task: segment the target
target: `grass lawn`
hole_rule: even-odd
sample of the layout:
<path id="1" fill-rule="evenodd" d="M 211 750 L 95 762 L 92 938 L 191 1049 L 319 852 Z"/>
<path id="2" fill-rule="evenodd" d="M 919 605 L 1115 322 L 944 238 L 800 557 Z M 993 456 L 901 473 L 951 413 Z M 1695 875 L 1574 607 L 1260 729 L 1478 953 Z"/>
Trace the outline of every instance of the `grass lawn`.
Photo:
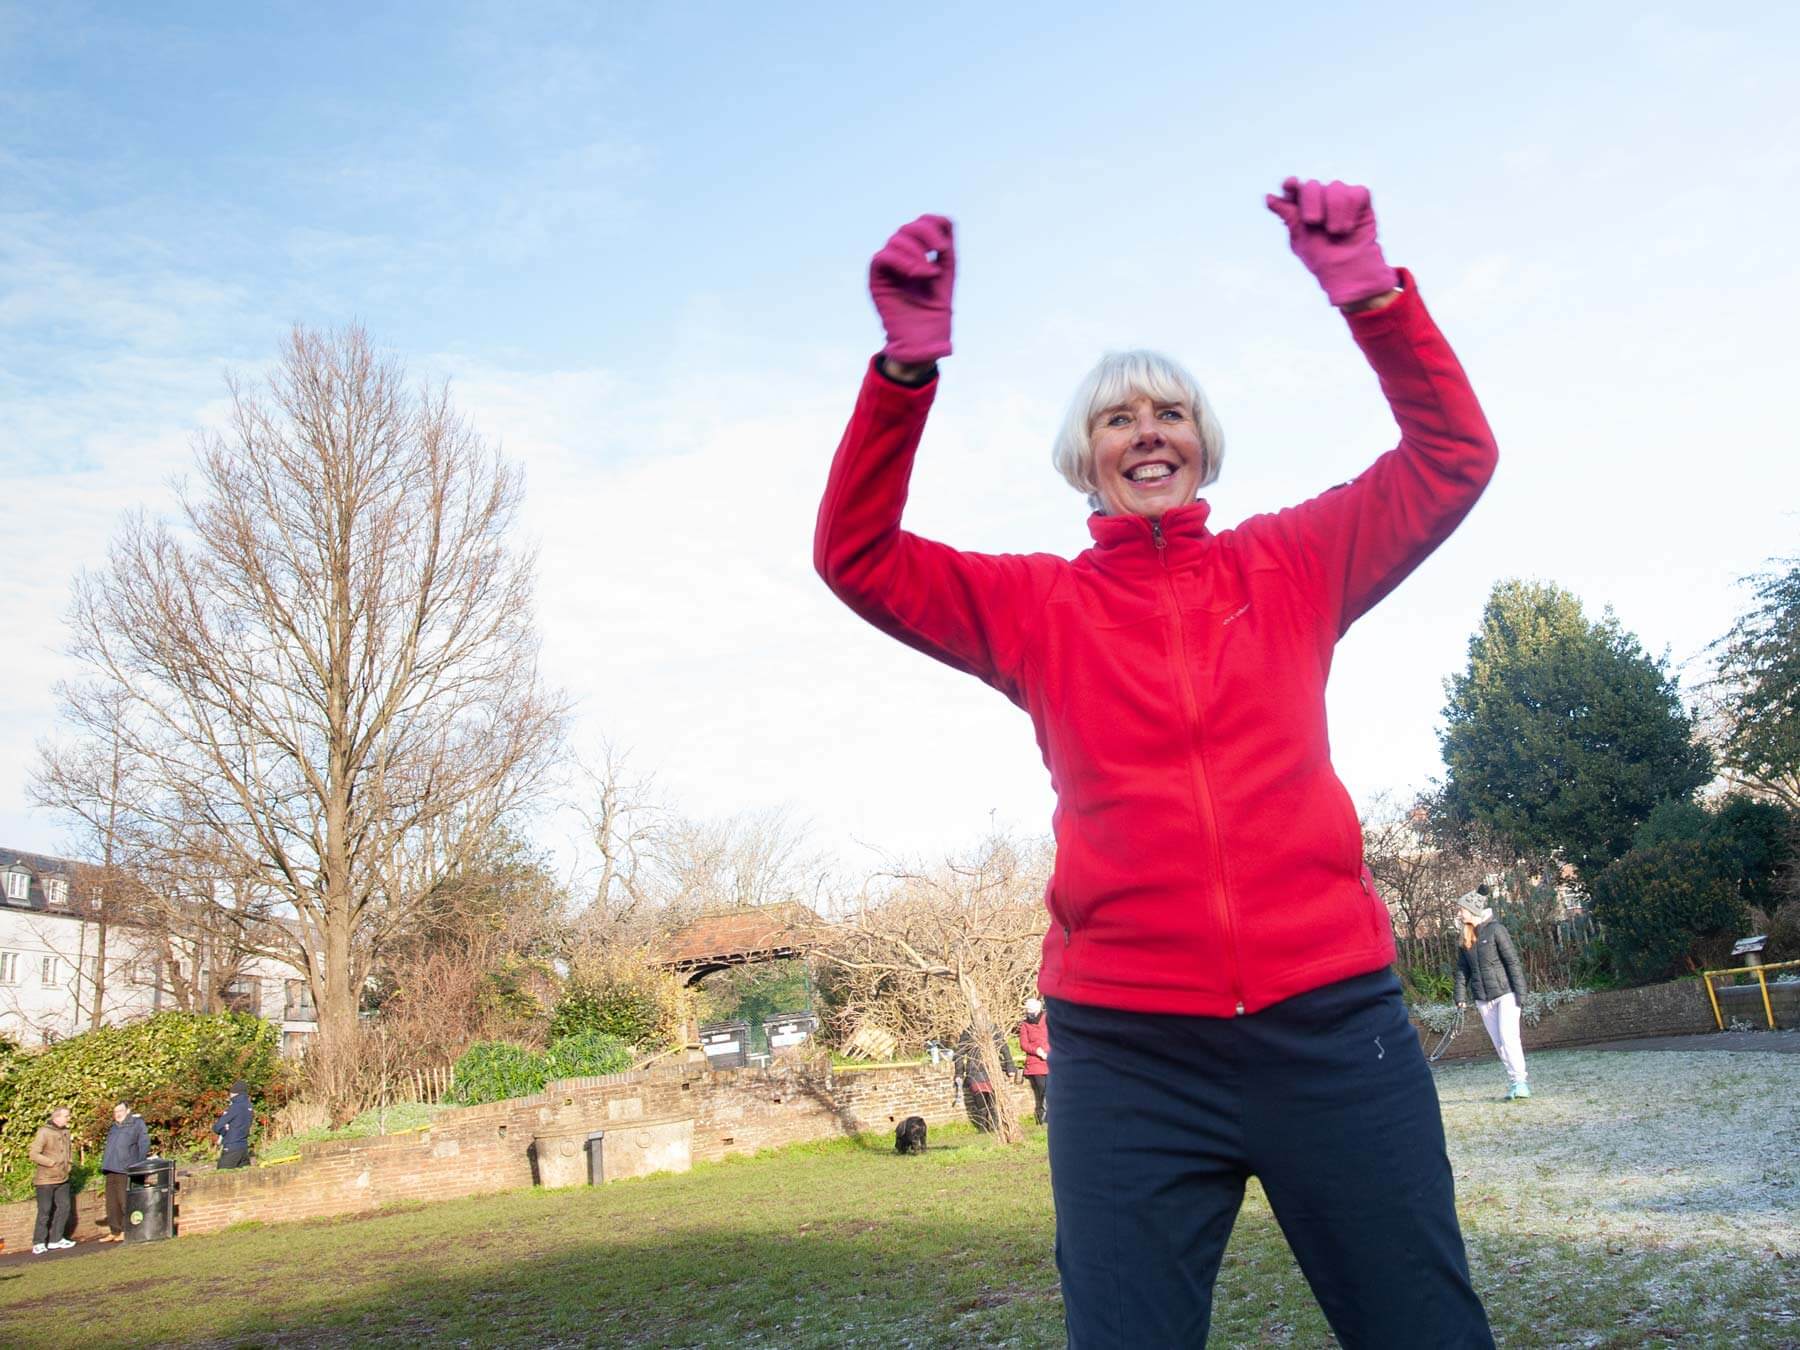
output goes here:
<path id="1" fill-rule="evenodd" d="M 416 1345 L 880 1347 L 1061 1345 L 1044 1138 L 1009 1151 L 968 1130 L 940 1130 L 927 1157 L 896 1159 L 882 1139 L 809 1146 L 592 1191 L 520 1192 L 337 1221 L 260 1227 L 0 1270 L 0 1344 L 22 1346 L 174 1344 L 219 1346 Z M 1504 1077 L 1494 1063 L 1449 1066 L 1438 1076 L 1473 1267 L 1503 1347 L 1800 1347 L 1800 1055 L 1563 1052 L 1533 1058 L 1535 1099 L 1515 1106 L 1496 1101 Z M 1215 1346 L 1333 1344 L 1259 1193 L 1252 1189 L 1219 1278 Z"/>

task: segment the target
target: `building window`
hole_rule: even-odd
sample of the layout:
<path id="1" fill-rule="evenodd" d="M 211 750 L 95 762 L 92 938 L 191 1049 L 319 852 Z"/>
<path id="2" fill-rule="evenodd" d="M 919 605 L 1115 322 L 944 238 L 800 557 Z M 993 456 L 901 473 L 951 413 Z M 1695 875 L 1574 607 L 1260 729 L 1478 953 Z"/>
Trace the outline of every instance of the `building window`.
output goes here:
<path id="1" fill-rule="evenodd" d="M 17 984 L 18 980 L 19 953 L 8 951 L 0 951 L 0 984 L 7 985 Z"/>
<path id="2" fill-rule="evenodd" d="M 55 986 L 59 981 L 59 959 L 53 955 L 46 955 L 41 958 L 40 969 L 40 984 L 46 987 Z"/>
<path id="3" fill-rule="evenodd" d="M 317 1021 L 317 1015 L 308 981 L 298 979 L 285 980 L 285 998 L 284 1021 Z"/>
<path id="4" fill-rule="evenodd" d="M 5 893 L 8 900 L 23 901 L 28 900 L 30 873 L 22 868 L 15 867 L 4 870 Z"/>
<path id="5" fill-rule="evenodd" d="M 157 983 L 157 963 L 153 960 L 140 960 L 131 964 L 129 971 L 129 981 L 134 985 L 153 988 Z"/>
<path id="6" fill-rule="evenodd" d="M 47 903 L 52 906 L 61 907 L 66 906 L 68 894 L 68 882 L 62 878 L 47 878 L 42 882 Z"/>
<path id="7" fill-rule="evenodd" d="M 261 981 L 253 977 L 238 976 L 227 982 L 222 992 L 223 1001 L 228 1010 L 261 1015 Z"/>

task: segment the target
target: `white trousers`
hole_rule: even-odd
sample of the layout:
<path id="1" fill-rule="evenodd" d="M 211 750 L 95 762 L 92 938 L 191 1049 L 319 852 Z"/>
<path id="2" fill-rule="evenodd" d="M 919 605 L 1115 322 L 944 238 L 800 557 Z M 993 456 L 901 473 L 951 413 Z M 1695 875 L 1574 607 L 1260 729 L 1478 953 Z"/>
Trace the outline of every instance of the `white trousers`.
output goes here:
<path id="1" fill-rule="evenodd" d="M 1491 1041 L 1512 1083 L 1522 1083 L 1528 1081 L 1521 1035 L 1521 1011 L 1516 996 L 1510 991 L 1496 999 L 1476 1001 L 1476 1005 Z"/>

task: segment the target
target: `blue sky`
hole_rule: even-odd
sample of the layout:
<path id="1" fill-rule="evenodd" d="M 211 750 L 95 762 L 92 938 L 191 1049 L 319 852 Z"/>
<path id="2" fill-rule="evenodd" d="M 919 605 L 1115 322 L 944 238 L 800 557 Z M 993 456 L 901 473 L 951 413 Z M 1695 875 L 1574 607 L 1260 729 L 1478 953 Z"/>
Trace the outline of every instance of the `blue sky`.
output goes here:
<path id="1" fill-rule="evenodd" d="M 422 376 L 450 376 L 463 409 L 527 467 L 527 531 L 542 553 L 546 674 L 581 698 L 581 738 L 623 741 L 678 805 L 705 815 L 786 805 L 833 851 L 953 848 L 997 818 L 1042 829 L 1049 798 L 1025 721 L 997 696 L 855 626 L 809 575 L 809 519 L 862 363 L 880 338 L 862 287 L 867 257 L 896 224 L 928 209 L 956 217 L 961 247 L 956 343 L 914 492 L 914 526 L 969 548 L 1076 551 L 1084 509 L 1047 467 L 1047 446 L 1068 389 L 1104 347 L 1160 345 L 1193 365 L 1218 405 L 1231 449 L 1213 498 L 1222 523 L 1302 498 L 1357 471 L 1393 438 L 1371 378 L 1259 199 L 1290 171 L 1370 184 L 1390 258 L 1409 267 L 1473 376 L 1504 452 L 1495 486 L 1455 540 L 1345 641 L 1331 691 L 1335 753 L 1356 796 L 1417 786 L 1436 771 L 1435 715 L 1490 584 L 1512 574 L 1559 580 L 1689 666 L 1742 600 L 1733 579 L 1797 547 L 1793 317 L 1800 305 L 1792 223 L 1800 214 L 1800 118 L 1791 92 L 1800 25 L 1785 7 L 1291 6 L 1278 19 L 1210 5 L 855 8 L 841 5 L 0 5 L 0 546 L 9 581 L 0 591 L 0 840 L 54 850 L 59 827 L 25 808 L 20 769 L 49 725 L 69 583 L 127 508 L 166 509 L 193 430 L 217 422 L 227 368 L 254 375 L 289 323 L 363 322 Z"/>

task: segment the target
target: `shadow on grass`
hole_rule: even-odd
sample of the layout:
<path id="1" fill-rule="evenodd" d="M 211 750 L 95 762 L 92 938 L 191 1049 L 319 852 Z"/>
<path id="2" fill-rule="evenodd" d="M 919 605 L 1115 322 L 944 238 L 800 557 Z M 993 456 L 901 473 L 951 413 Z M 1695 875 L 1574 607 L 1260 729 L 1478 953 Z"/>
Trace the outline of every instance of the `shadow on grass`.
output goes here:
<path id="1" fill-rule="evenodd" d="M 347 1259 L 340 1280 L 263 1291 L 252 1268 L 209 1277 L 210 1261 L 183 1280 L 146 1281 L 13 1303 L 5 1316 L 7 1345 L 53 1347 L 101 1337 L 112 1343 L 287 1347 L 438 1344 L 564 1346 L 779 1346 L 793 1350 L 858 1345 L 1049 1347 L 1064 1343 L 1048 1222 L 1016 1212 L 1010 1221 L 841 1214 L 809 1220 L 797 1204 L 788 1211 L 661 1234 L 581 1235 L 535 1255 L 521 1249 L 525 1228 L 492 1235 L 439 1234 L 407 1245 L 397 1261 Z M 1724 1343 L 1772 1347 L 1792 1344 L 1792 1286 L 1783 1265 L 1723 1246 L 1703 1253 L 1474 1231 L 1470 1237 L 1476 1277 L 1502 1345 L 1623 1347 Z M 1329 1345 L 1326 1327 L 1265 1208 L 1250 1206 L 1242 1216 L 1223 1267 L 1216 1296 L 1214 1344 Z M 567 1212 L 539 1232 L 547 1243 L 581 1219 Z"/>
<path id="2" fill-rule="evenodd" d="M 727 1224 L 648 1239 L 578 1241 L 535 1256 L 502 1244 L 446 1242 L 441 1250 L 413 1250 L 409 1269 L 317 1289 L 303 1299 L 259 1297 L 253 1276 L 233 1276 L 233 1299 L 209 1299 L 196 1280 L 133 1290 L 128 1306 L 59 1294 L 13 1303 L 6 1311 L 5 1345 L 48 1347 L 102 1337 L 113 1343 L 222 1346 L 476 1345 L 836 1347 L 868 1335 L 883 1344 L 993 1343 L 1026 1346 L 1061 1345 L 1061 1308 L 1047 1234 L 973 1222 L 839 1217 L 794 1220 L 778 1229 Z M 198 1312 L 209 1301 L 216 1315 Z"/>

